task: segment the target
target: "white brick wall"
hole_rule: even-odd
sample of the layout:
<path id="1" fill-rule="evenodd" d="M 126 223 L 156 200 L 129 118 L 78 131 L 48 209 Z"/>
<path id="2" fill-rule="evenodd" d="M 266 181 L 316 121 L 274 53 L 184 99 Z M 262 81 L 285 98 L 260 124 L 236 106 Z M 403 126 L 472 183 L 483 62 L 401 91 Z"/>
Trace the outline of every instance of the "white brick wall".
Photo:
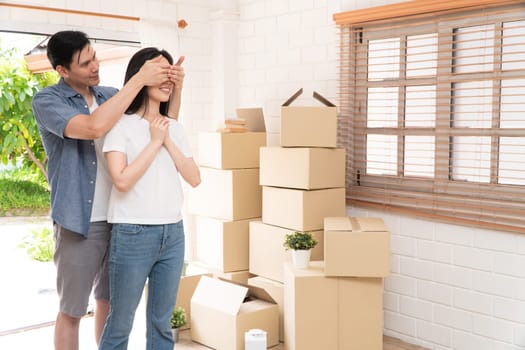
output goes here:
<path id="1" fill-rule="evenodd" d="M 384 333 L 435 350 L 525 350 L 525 235 L 459 226 L 362 208 L 348 208 L 348 215 L 382 217 L 391 231 L 392 245 L 392 274 L 384 280 Z M 390 0 L 239 0 L 237 9 L 230 7 L 233 2 L 169 0 L 147 1 L 133 0 L 124 8 L 110 1 L 84 2 L 90 6 L 80 9 L 140 16 L 143 12 L 159 20 L 185 18 L 190 24 L 184 37 L 181 51 L 188 57 L 185 65 L 187 74 L 183 105 L 183 120 L 194 138 L 199 130 L 209 130 L 218 114 L 222 117 L 224 110 L 214 109 L 211 101 L 214 84 L 223 82 L 212 79 L 212 51 L 211 15 L 224 3 L 228 10 L 238 10 L 238 56 L 237 61 L 238 81 L 230 81 L 223 88 L 236 91 L 239 107 L 264 107 L 270 144 L 279 144 L 280 104 L 301 86 L 305 90 L 297 104 L 316 105 L 310 94 L 315 90 L 336 103 L 337 96 L 337 30 L 332 19 L 333 13 L 397 2 Z M 89 32 L 99 30 L 92 24 L 67 15 L 50 14 L 43 19 L 28 13 L 0 8 L 1 28 L 33 30 L 35 26 L 49 32 L 71 27 L 84 29 Z M 135 26 L 124 28 L 116 23 L 97 21 L 96 25 L 119 38 L 136 36 L 139 31 Z M 40 0 L 39 4 L 55 7 L 65 6 L 61 0 Z M 137 5 L 141 12 L 135 13 L 133 4 Z"/>

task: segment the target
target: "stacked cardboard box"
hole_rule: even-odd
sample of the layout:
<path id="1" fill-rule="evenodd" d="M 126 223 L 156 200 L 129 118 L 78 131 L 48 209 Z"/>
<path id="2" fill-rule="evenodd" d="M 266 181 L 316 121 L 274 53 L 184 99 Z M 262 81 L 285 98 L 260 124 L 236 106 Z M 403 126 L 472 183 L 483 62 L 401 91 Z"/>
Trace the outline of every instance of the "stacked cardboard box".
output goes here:
<path id="1" fill-rule="evenodd" d="M 249 280 L 250 284 L 265 288 L 279 305 L 280 313 L 280 340 L 284 342 L 284 263 L 291 260 L 291 253 L 284 250 L 283 244 L 285 235 L 297 231 L 310 231 L 319 243 L 312 253 L 312 260 L 323 260 L 323 244 L 324 240 L 323 225 L 324 216 L 345 216 L 345 149 L 336 148 L 336 129 L 337 119 L 335 106 L 319 95 L 314 95 L 324 103 L 324 107 L 294 107 L 289 105 L 301 94 L 301 90 L 283 104 L 281 112 L 281 147 L 261 147 L 260 152 L 260 183 L 262 187 L 262 221 L 250 221 L 250 238 L 249 271 L 258 276 Z"/>
<path id="2" fill-rule="evenodd" d="M 229 273 L 248 272 L 249 262 L 249 222 L 261 218 L 262 195 L 259 180 L 259 148 L 266 146 L 266 134 L 264 129 L 256 131 L 236 132 L 201 132 L 198 136 L 198 161 L 200 168 L 202 180 L 200 186 L 191 190 L 188 202 L 189 213 L 195 214 L 195 239 L 194 256 L 196 260 L 204 264 L 213 272 L 223 278 Z M 248 125 L 247 119 L 242 118 L 244 125 Z"/>
<path id="3" fill-rule="evenodd" d="M 205 277 L 200 278 L 191 297 L 191 332 L 192 340 L 217 349 L 235 349 L 242 350 L 244 346 L 244 333 L 252 328 L 261 328 L 267 331 L 269 345 L 276 345 L 278 341 L 278 312 L 276 303 L 264 291 L 243 285 L 251 275 L 248 270 L 249 266 L 249 223 L 254 220 L 260 220 L 262 208 L 262 192 L 259 183 L 259 148 L 266 146 L 266 133 L 261 109 L 238 110 L 243 118 L 242 126 L 249 131 L 239 132 L 238 128 L 230 132 L 232 121 L 225 123 L 227 127 L 217 132 L 203 132 L 198 135 L 198 163 L 200 167 L 202 180 L 200 186 L 191 190 L 188 200 L 188 208 L 190 213 L 195 215 L 194 263 L 203 267 L 212 273 L 213 278 Z"/>
<path id="4" fill-rule="evenodd" d="M 390 273 L 390 234 L 381 218 L 373 218 L 326 217 L 324 221 L 324 262 L 311 262 L 308 269 L 299 270 L 287 263 L 284 271 L 285 339 L 285 350 L 297 349 L 306 350 L 324 348 L 339 350 L 381 350 L 383 343 L 382 339 L 383 321 L 382 306 L 383 278 Z M 322 322 L 311 322 L 314 320 L 322 320 Z"/>

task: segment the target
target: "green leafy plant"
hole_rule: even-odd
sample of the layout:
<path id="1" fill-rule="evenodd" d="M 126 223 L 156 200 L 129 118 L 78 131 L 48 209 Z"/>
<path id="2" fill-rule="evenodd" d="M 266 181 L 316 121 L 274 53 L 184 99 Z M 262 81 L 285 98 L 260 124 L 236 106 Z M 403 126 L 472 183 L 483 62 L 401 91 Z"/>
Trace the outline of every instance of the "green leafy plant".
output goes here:
<path id="1" fill-rule="evenodd" d="M 296 231 L 291 234 L 287 234 L 284 241 L 283 246 L 288 250 L 308 250 L 313 248 L 319 243 L 315 240 L 310 232 Z"/>
<path id="2" fill-rule="evenodd" d="M 32 259 L 43 262 L 47 262 L 53 260 L 54 249 L 54 245 L 53 234 L 51 229 L 47 227 L 35 230 L 32 230 L 30 235 L 26 236 L 23 241 L 18 247 L 25 249 L 27 253 Z"/>
<path id="3" fill-rule="evenodd" d="M 47 160 L 32 110 L 31 102 L 35 93 L 42 88 L 54 84 L 58 79 L 58 74 L 54 72 L 49 72 L 34 74 L 29 71 L 23 57 L 14 49 L 6 50 L 0 49 L 0 163 L 4 164 L 22 162 L 22 166 L 37 169 L 47 178 L 46 164 Z"/>
<path id="4" fill-rule="evenodd" d="M 186 313 L 183 307 L 176 307 L 173 309 L 170 321 L 171 328 L 179 328 L 185 326 L 187 322 Z"/>

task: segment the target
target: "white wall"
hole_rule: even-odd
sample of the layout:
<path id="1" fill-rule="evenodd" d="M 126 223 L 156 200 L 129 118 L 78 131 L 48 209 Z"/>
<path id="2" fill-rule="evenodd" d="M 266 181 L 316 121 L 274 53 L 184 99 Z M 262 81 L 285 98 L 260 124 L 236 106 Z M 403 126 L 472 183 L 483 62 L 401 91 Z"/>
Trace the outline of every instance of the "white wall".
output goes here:
<path id="1" fill-rule="evenodd" d="M 332 101 L 337 101 L 337 30 L 332 19 L 333 13 L 397 2 L 385 0 L 296 0 L 182 1 L 168 0 L 146 1 L 126 1 L 126 7 L 120 6 L 121 1 L 90 1 L 81 3 L 92 8 L 86 10 L 141 16 L 147 19 L 140 24 L 128 27 L 104 21 L 99 25 L 125 37 L 140 37 L 151 45 L 160 42 L 187 56 L 182 120 L 195 140 L 198 131 L 215 129 L 217 121 L 231 114 L 236 104 L 240 107 L 260 106 L 264 108 L 270 144 L 278 144 L 280 104 L 301 86 L 305 91 L 298 104 L 317 104 L 310 98 L 314 89 Z M 447 224 L 349 206 L 348 214 L 352 216 L 374 216 L 383 218 L 392 232 L 392 275 L 385 279 L 384 305 L 385 333 L 435 350 L 453 349 L 478 350 L 510 350 L 525 349 L 525 235 L 506 233 Z M 63 15 L 50 15 L 44 20 L 27 13 L 13 13 L 0 6 L 0 29 L 7 25 L 28 30 L 36 25 L 52 32 L 66 26 L 85 28 L 88 33 L 100 31 L 90 23 Z M 169 25 L 184 17 L 190 25 L 179 43 L 176 28 Z M 65 6 L 63 1 L 40 0 L 40 4 L 58 7 Z M 231 35 L 239 39 L 231 41 Z"/>
<path id="2" fill-rule="evenodd" d="M 356 208 L 347 208 L 350 216 L 374 216 L 383 218 L 391 231 L 392 273 L 385 281 L 384 306 L 385 333 L 435 350 L 452 349 L 478 350 L 487 349 L 525 349 L 525 235 L 485 230 L 434 222 L 405 216 Z M 267 119 L 271 142 L 278 144 L 280 104 L 299 87 L 306 89 L 300 104 L 312 104 L 311 93 L 314 89 L 331 100 L 337 101 L 337 30 L 332 19 L 333 13 L 397 2 L 364 0 L 342 1 L 299 0 L 240 0 L 239 66 L 239 104 L 249 106 L 263 106 Z"/>

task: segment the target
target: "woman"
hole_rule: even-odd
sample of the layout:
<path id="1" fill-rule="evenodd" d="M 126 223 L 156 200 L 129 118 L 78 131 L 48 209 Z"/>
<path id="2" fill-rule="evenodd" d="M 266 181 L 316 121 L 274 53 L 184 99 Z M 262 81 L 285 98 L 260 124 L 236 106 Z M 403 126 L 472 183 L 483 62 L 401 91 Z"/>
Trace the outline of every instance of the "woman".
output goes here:
<path id="1" fill-rule="evenodd" d="M 110 312 L 100 342 L 99 350 L 126 349 L 133 323 L 135 312 L 140 300 L 145 283 L 148 278 L 147 323 L 147 349 L 172 350 L 174 345 L 170 327 L 170 316 L 175 303 L 184 257 L 184 232 L 181 212 L 183 196 L 179 174 L 192 188 L 200 184 L 200 172 L 191 155 L 190 147 L 181 124 L 176 120 L 167 118 L 168 106 L 173 89 L 173 83 L 167 79 L 163 84 L 143 88 L 133 101 L 123 117 L 106 136 L 103 149 L 113 183 L 108 210 L 108 222 L 113 223 L 109 261 L 110 289 Z M 147 60 L 160 56 L 171 65 L 174 61 L 168 52 L 154 48 L 146 48 L 137 52 L 131 59 L 128 65 L 125 78 L 126 82 L 137 73 Z"/>

